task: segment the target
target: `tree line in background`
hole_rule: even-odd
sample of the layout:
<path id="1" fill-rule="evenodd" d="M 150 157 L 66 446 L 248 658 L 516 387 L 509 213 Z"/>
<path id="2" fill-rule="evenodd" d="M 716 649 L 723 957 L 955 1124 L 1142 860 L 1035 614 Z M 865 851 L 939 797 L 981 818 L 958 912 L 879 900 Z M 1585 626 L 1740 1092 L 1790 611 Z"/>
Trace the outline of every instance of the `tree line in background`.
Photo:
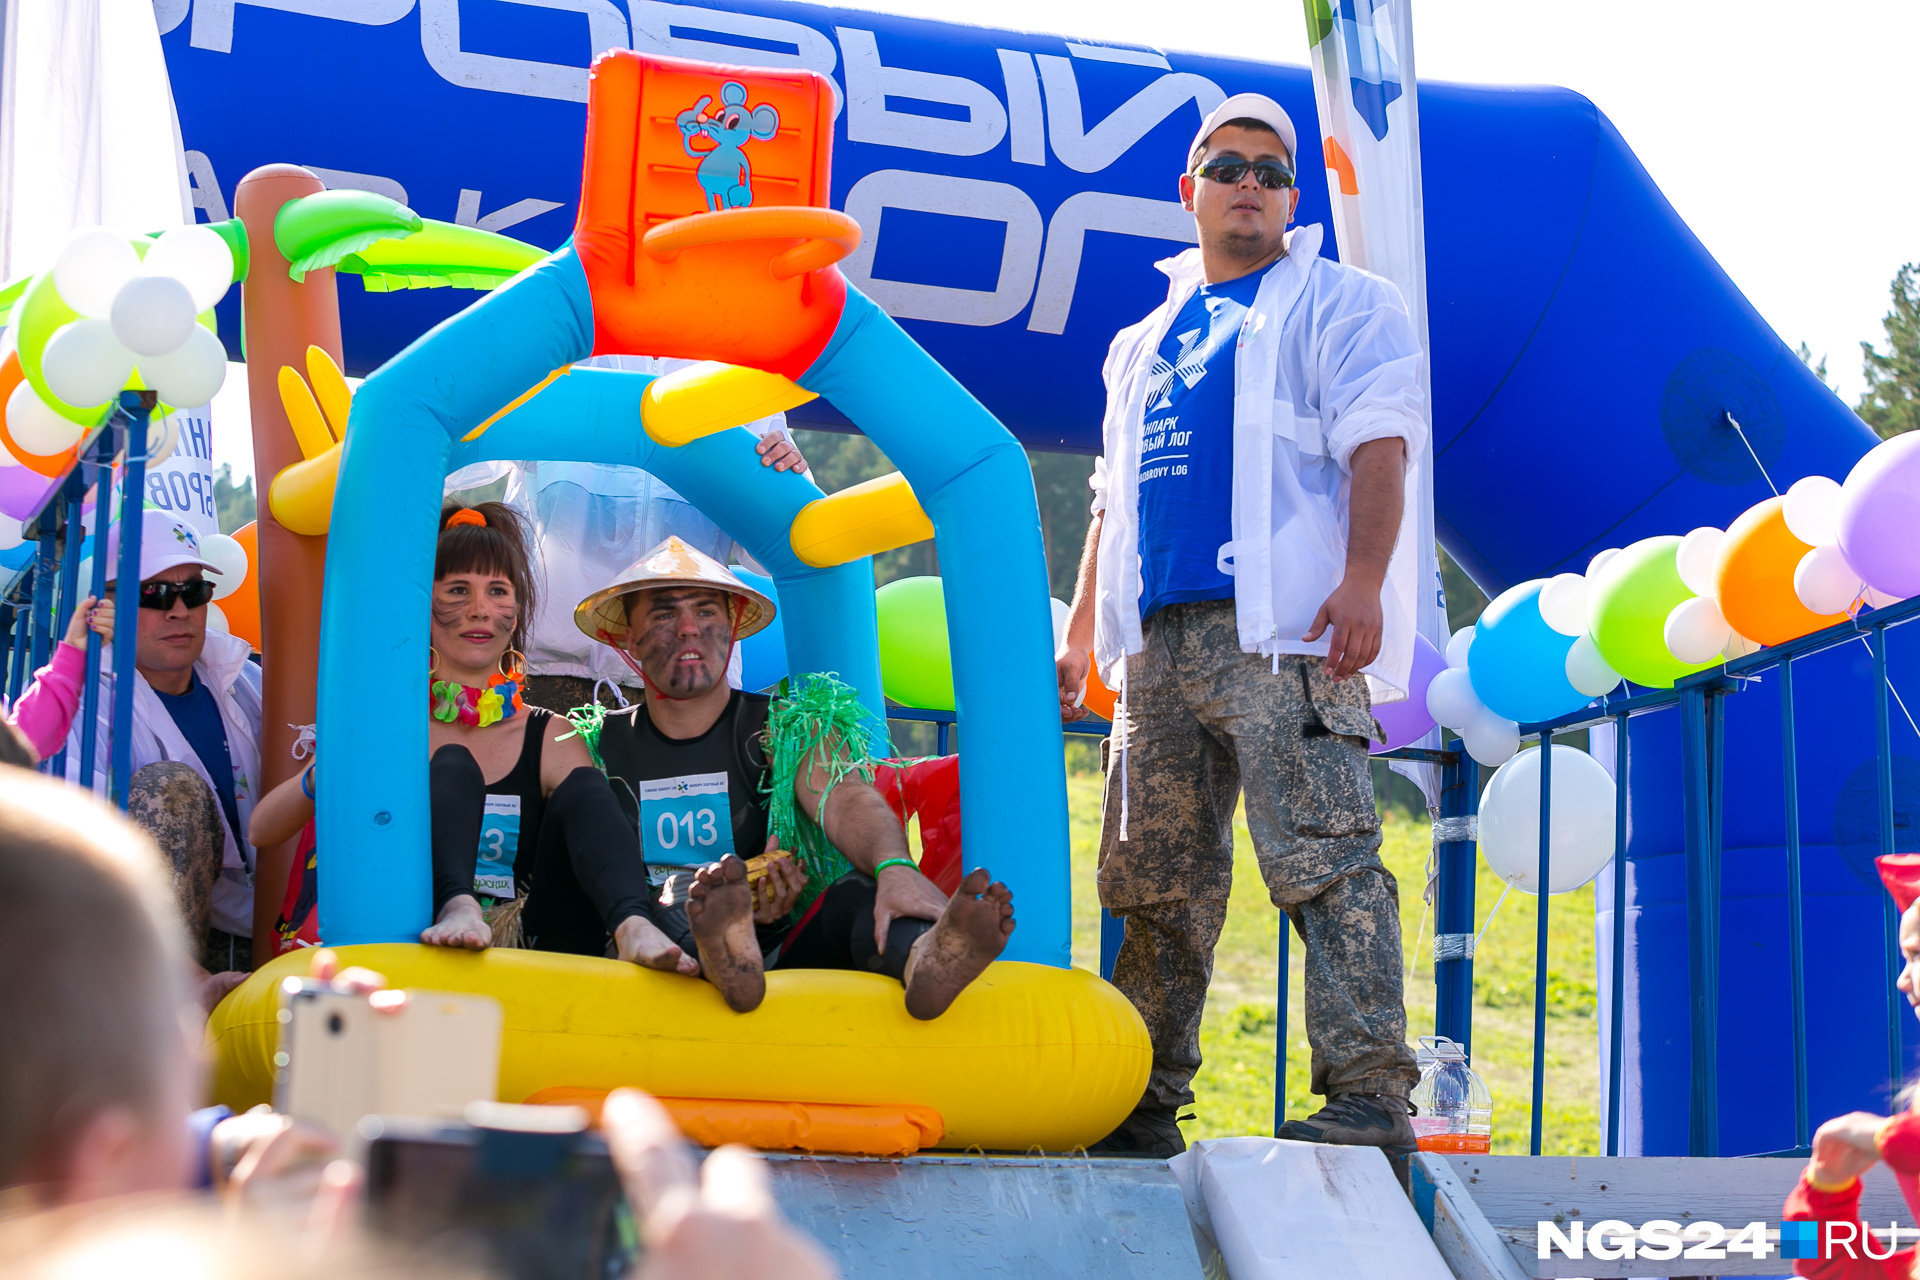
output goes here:
<path id="1" fill-rule="evenodd" d="M 1884 352 L 1868 342 L 1861 342 L 1865 390 L 1854 408 L 1857 414 L 1884 439 L 1920 428 L 1920 277 L 1920 262 L 1901 265 L 1890 285 L 1891 309 L 1882 320 L 1887 342 Z M 1799 345 L 1798 354 L 1824 383 L 1827 379 L 1827 361 L 1824 354 L 1816 361 L 1805 342 Z"/>

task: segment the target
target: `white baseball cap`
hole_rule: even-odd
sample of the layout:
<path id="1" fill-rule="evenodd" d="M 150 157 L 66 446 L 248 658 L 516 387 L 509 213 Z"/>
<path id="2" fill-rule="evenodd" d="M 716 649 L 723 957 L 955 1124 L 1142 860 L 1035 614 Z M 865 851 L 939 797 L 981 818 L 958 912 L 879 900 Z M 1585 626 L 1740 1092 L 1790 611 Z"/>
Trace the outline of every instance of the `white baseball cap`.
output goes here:
<path id="1" fill-rule="evenodd" d="M 1213 132 L 1236 118 L 1257 120 L 1271 128 L 1283 142 L 1289 161 L 1297 167 L 1296 129 L 1286 111 L 1273 99 L 1259 93 L 1240 93 L 1229 97 L 1205 117 L 1189 149 L 1188 158 L 1189 169 Z"/>
<path id="2" fill-rule="evenodd" d="M 140 579 L 144 582 L 167 570 L 183 565 L 197 565 L 216 575 L 222 571 L 202 555 L 199 535 L 192 525 L 168 512 L 150 508 L 143 511 L 140 545 Z M 119 565 L 121 522 L 115 521 L 109 529 L 106 581 L 116 580 Z"/>

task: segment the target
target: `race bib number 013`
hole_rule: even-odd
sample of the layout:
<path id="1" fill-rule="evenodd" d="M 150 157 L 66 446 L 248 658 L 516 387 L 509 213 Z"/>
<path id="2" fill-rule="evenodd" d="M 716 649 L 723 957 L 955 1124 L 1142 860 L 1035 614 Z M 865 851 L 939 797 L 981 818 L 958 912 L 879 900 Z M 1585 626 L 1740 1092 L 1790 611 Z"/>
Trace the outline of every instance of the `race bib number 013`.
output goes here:
<path id="1" fill-rule="evenodd" d="M 641 826 L 645 857 L 649 863 L 686 864 L 710 862 L 734 852 L 727 775 L 722 772 L 643 781 L 640 786 Z"/>
<path id="2" fill-rule="evenodd" d="M 475 893 L 480 896 L 507 899 L 515 897 L 514 867 L 517 855 L 521 813 L 521 798 L 516 795 L 490 795 L 485 797 L 474 883 Z"/>

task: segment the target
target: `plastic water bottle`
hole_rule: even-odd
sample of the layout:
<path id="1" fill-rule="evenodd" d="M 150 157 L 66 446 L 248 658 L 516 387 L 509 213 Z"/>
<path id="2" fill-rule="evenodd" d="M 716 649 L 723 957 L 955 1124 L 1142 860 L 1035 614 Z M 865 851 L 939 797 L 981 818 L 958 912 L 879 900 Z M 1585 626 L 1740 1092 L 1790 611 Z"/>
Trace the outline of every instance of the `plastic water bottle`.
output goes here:
<path id="1" fill-rule="evenodd" d="M 1485 1084 L 1467 1064 L 1465 1049 L 1450 1038 L 1438 1036 L 1420 1037 L 1422 1074 L 1410 1097 L 1418 1112 L 1411 1120 L 1419 1150 L 1450 1154 L 1483 1154 L 1491 1151 L 1491 1096 Z"/>

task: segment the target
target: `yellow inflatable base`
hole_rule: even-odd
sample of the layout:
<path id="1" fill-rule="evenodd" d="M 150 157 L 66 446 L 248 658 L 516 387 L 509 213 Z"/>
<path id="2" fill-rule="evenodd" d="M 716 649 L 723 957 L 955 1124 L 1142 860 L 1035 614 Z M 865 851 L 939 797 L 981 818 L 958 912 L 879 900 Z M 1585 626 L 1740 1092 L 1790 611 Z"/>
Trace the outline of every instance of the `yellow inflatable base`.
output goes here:
<path id="1" fill-rule="evenodd" d="M 1129 1112 L 1145 1089 L 1151 1057 L 1147 1032 L 1137 1012 L 1116 989 L 1089 972 L 1014 962 L 996 962 L 941 1018 L 921 1023 L 906 1013 L 899 983 L 877 975 L 836 971 L 770 972 L 765 1002 L 752 1014 L 734 1014 L 710 984 L 610 960 L 517 950 L 468 953 L 405 943 L 337 948 L 342 963 L 378 970 L 395 987 L 492 995 L 505 1006 L 499 1100 L 518 1103 L 543 1090 L 636 1087 L 664 1097 L 926 1106 L 943 1117 L 945 1149 L 1066 1150 L 1104 1138 Z M 224 1000 L 207 1024 L 215 1059 L 214 1100 L 238 1110 L 271 1100 L 280 980 L 307 972 L 308 954 L 296 953 L 275 959 Z"/>

